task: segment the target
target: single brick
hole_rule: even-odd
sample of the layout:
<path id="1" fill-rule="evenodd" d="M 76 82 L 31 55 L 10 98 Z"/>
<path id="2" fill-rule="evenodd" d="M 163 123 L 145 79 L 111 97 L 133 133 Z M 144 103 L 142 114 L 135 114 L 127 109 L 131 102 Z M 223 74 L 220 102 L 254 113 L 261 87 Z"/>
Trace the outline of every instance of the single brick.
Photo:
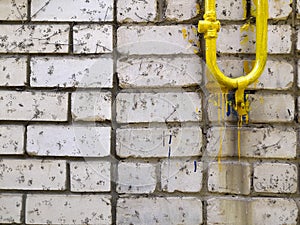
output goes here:
<path id="1" fill-rule="evenodd" d="M 121 26 L 118 30 L 118 51 L 122 54 L 136 54 L 140 55 L 145 54 L 177 54 L 181 53 L 188 54 L 194 54 L 200 47 L 197 35 L 197 31 L 196 27 L 189 25 L 172 25 L 170 26 Z"/>
<path id="2" fill-rule="evenodd" d="M 161 187 L 163 191 L 172 192 L 176 191 L 187 192 L 199 192 L 202 187 L 203 167 L 202 163 L 192 160 L 172 160 L 164 159 L 161 164 Z"/>
<path id="3" fill-rule="evenodd" d="M 37 92 L 27 92 L 5 91 L 0 91 L 0 108 L 2 109 L 0 112 L 0 120 L 10 120 L 43 121 L 67 121 L 68 105 L 68 95 L 64 93 Z"/>
<path id="4" fill-rule="evenodd" d="M 20 194 L 7 194 L 3 193 L 1 194 L 0 195 L 0 223 L 17 223 L 17 224 L 21 223 L 21 218 L 22 204 L 22 195 Z"/>
<path id="5" fill-rule="evenodd" d="M 25 190 L 66 190 L 66 162 L 62 160 L 32 160 L 2 159 L 0 162 L 0 189 Z"/>
<path id="6" fill-rule="evenodd" d="M 233 25 L 225 25 L 222 26 L 218 36 L 217 45 L 217 50 L 223 53 L 255 53 L 255 45 L 256 33 L 254 24 L 249 26 Z M 276 54 L 283 53 L 290 53 L 291 49 L 291 37 L 292 33 L 290 25 L 268 25 L 268 53 Z"/>
<path id="7" fill-rule="evenodd" d="M 129 0 L 125 1 L 117 1 L 117 9 L 118 15 L 117 13 L 118 21 L 121 22 L 147 22 L 154 21 L 157 16 L 157 1 L 155 0 L 141 1 L 132 0 Z"/>
<path id="8" fill-rule="evenodd" d="M 91 25 L 75 25 L 73 28 L 74 44 L 73 44 L 75 54 L 86 54 L 93 53 L 91 54 L 100 53 L 109 53 L 113 51 L 113 36 L 112 34 L 113 30 L 111 25 L 110 25 L 89 24 Z"/>
<path id="9" fill-rule="evenodd" d="M 297 168 L 294 164 L 280 163 L 263 163 L 259 164 L 254 164 L 254 175 L 253 184 L 255 192 L 263 192 L 268 193 L 266 192 L 277 193 L 295 193 L 297 190 L 297 183 L 298 173 Z"/>
<path id="10" fill-rule="evenodd" d="M 269 12 L 268 10 L 269 19 L 273 19 L 280 20 L 278 19 L 285 20 L 292 12 L 292 1 L 273 1 L 269 0 L 268 2 Z M 251 15 L 256 17 L 257 15 L 256 9 L 257 7 L 257 2 L 255 1 L 251 1 Z"/>
<path id="11" fill-rule="evenodd" d="M 0 128 L 0 155 L 7 154 L 12 154 L 16 155 L 23 154 L 24 152 L 24 135 L 25 129 L 23 126 L 15 125 L 1 125 Z"/>
<path id="12" fill-rule="evenodd" d="M 33 57 L 30 64 L 31 68 L 30 81 L 32 87 L 68 87 L 101 88 L 112 88 L 113 70 L 113 61 L 111 57 L 105 57 L 101 56 L 96 58 L 76 57 L 49 57 L 45 58 L 37 57 Z"/>
<path id="13" fill-rule="evenodd" d="M 26 58 L 22 57 L 1 57 L 0 60 L 0 86 L 24 86 L 27 82 L 27 68 L 26 62 L 27 62 Z"/>
<path id="14" fill-rule="evenodd" d="M 255 123 L 266 122 L 290 122 L 294 120 L 295 108 L 295 101 L 292 95 L 286 94 L 261 94 L 259 93 L 254 95 L 250 95 L 250 108 L 251 110 L 249 116 L 250 121 Z"/>
<path id="15" fill-rule="evenodd" d="M 110 191 L 110 181 L 111 183 L 110 174 L 110 162 L 96 161 L 85 160 L 84 162 L 75 162 L 77 161 L 70 162 L 70 167 L 71 189 L 72 192 L 105 192 Z"/>
<path id="16" fill-rule="evenodd" d="M 1 0 L 0 3 L 0 20 L 19 20 L 23 21 L 27 19 L 27 9 L 28 5 L 27 4 L 27 0 Z"/>
<path id="17" fill-rule="evenodd" d="M 28 154 L 32 155 L 47 156 L 68 156 L 81 157 L 85 156 L 88 157 L 102 157 L 110 155 L 110 149 L 111 127 L 92 127 L 70 126 L 41 125 L 34 125 L 28 127 L 27 136 L 27 150 Z"/>
<path id="18" fill-rule="evenodd" d="M 231 1 L 217 0 L 216 8 L 217 18 L 220 20 L 241 20 L 246 19 L 246 15 L 247 11 L 246 6 L 246 1 Z"/>
<path id="19" fill-rule="evenodd" d="M 295 225 L 297 224 L 298 210 L 297 206 L 294 200 L 290 199 L 270 198 L 229 198 L 212 198 L 207 201 L 207 220 L 208 224 L 244 224 L 245 221 L 250 222 L 251 220 L 251 224 L 280 224 Z"/>
<path id="20" fill-rule="evenodd" d="M 1 42 L 0 47 L 0 53 L 67 53 L 69 46 L 69 25 L 62 25 L 56 24 L 54 25 L 0 25 L 1 34 L 0 37 Z"/>
<path id="21" fill-rule="evenodd" d="M 154 87 L 184 87 L 191 86 L 200 85 L 202 78 L 201 60 L 198 56 L 194 56 L 184 56 L 167 58 L 165 57 L 146 57 L 130 58 L 120 59 L 118 62 L 118 69 L 117 67 L 118 76 L 121 88 Z"/>
<path id="22" fill-rule="evenodd" d="M 111 224 L 111 206 L 110 197 L 105 195 L 55 195 L 31 194 L 27 196 L 26 205 L 26 224 L 65 224 L 63 225 L 72 224 Z"/>
<path id="23" fill-rule="evenodd" d="M 117 129 L 116 136 L 117 143 L 116 146 L 117 155 L 123 158 L 128 157 L 139 157 L 143 158 L 154 157 L 174 157 L 197 156 L 201 156 L 202 140 L 202 129 L 199 127 L 195 127 L 191 126 L 187 127 L 181 126 L 183 127 L 177 127 L 169 128 L 165 127 L 161 128 L 156 128 L 152 127 L 148 128 L 127 128 Z"/>
<path id="24" fill-rule="evenodd" d="M 297 134 L 296 130 L 292 128 L 277 127 L 257 128 L 252 128 L 242 127 L 240 131 L 241 132 L 240 136 L 241 156 L 243 157 L 266 158 L 281 158 L 285 159 L 290 158 L 295 158 L 296 156 Z M 237 146 L 237 127 L 213 127 L 208 130 L 207 137 L 207 154 L 216 158 L 221 147 L 222 150 L 222 156 L 225 157 L 229 156 L 230 157 L 238 155 Z M 222 146 L 219 144 L 222 143 Z"/>
<path id="25" fill-rule="evenodd" d="M 200 121 L 202 117 L 201 106 L 201 98 L 198 93 L 188 92 L 183 92 L 173 93 L 170 92 L 166 93 L 119 93 L 116 100 L 117 121 L 122 123 L 143 122 L 167 122 L 176 121 L 180 122 L 189 121 Z"/>
<path id="26" fill-rule="evenodd" d="M 72 116 L 73 120 L 78 121 L 101 121 L 110 120 L 111 118 L 111 109 L 112 97 L 110 92 L 108 92 L 84 91 L 86 92 L 77 91 L 77 92 L 72 93 L 72 104 L 71 102 L 72 110 L 71 108 Z"/>
<path id="27" fill-rule="evenodd" d="M 224 162 L 218 163 L 214 162 L 209 164 L 208 175 L 208 190 L 211 192 L 239 194 L 247 195 L 250 194 L 250 190 L 251 182 L 250 183 L 251 175 L 250 164 L 246 163 L 232 162 Z"/>
<path id="28" fill-rule="evenodd" d="M 197 0 L 185 0 L 181 1 L 175 0 L 167 0 L 166 4 L 167 4 L 165 15 L 166 19 L 169 20 L 181 21 L 188 20 L 192 18 L 197 16 L 200 12 L 200 6 Z"/>
<path id="29" fill-rule="evenodd" d="M 157 181 L 155 170 L 155 165 L 146 163 L 121 162 L 118 166 L 118 173 L 117 192 L 122 193 L 153 193 L 156 187 Z"/>
<path id="30" fill-rule="evenodd" d="M 102 21 L 113 21 L 113 0 L 84 1 L 64 0 L 65 1 L 57 0 L 32 0 L 31 5 L 31 19 L 34 21 L 93 21 L 97 22 Z"/>
<path id="31" fill-rule="evenodd" d="M 247 87 L 250 89 L 262 89 L 283 90 L 289 89 L 293 86 L 294 72 L 293 66 L 288 62 L 284 60 L 271 59 L 267 61 L 266 66 L 263 72 L 259 78 L 251 85 Z M 254 64 L 254 61 L 238 59 L 233 59 L 221 58 L 218 64 L 220 68 L 227 76 L 234 77 L 238 77 L 244 75 L 249 74 Z"/>
<path id="32" fill-rule="evenodd" d="M 192 197 L 179 197 L 155 198 L 151 197 L 143 198 L 119 198 L 117 206 L 117 224 L 178 224 L 191 225 L 202 224 L 202 203 L 200 199 Z"/>

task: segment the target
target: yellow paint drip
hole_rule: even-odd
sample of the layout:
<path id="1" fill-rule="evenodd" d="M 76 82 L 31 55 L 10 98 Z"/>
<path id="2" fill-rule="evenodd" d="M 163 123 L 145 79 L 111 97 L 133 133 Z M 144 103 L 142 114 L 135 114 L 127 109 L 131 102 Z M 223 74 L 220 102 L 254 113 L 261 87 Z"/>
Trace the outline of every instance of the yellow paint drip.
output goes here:
<path id="1" fill-rule="evenodd" d="M 243 14 L 243 19 L 246 19 L 247 15 L 247 1 L 246 0 L 242 0 Z"/>
<path id="2" fill-rule="evenodd" d="M 199 3 L 197 3 L 196 6 L 196 13 L 197 15 L 201 13 L 201 8 Z"/>
<path id="3" fill-rule="evenodd" d="M 242 123 L 243 119 L 242 116 L 239 116 L 238 127 L 238 138 L 237 143 L 238 141 L 237 145 L 238 149 L 238 157 L 240 161 L 241 151 L 241 131 Z"/>
<path id="4" fill-rule="evenodd" d="M 184 27 L 182 30 L 182 34 L 184 39 L 187 39 L 188 35 L 187 31 Z"/>

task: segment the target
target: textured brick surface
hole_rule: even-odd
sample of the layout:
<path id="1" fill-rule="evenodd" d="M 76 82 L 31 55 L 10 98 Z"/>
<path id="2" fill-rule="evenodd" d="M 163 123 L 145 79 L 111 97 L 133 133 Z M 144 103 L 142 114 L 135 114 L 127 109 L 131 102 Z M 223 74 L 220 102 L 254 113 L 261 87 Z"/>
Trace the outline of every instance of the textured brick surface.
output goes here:
<path id="1" fill-rule="evenodd" d="M 27 18 L 27 7 L 28 9 L 27 1 L 25 0 L 2 0 L 0 3 L 0 20 L 26 20 Z"/>
<path id="2" fill-rule="evenodd" d="M 66 0 L 62 1 L 58 0 L 50 0 L 52 1 L 44 0 L 32 0 L 31 5 L 31 19 L 35 21 L 96 21 L 94 22 L 103 21 L 112 21 L 113 17 L 113 0 L 86 1 L 82 1 Z"/>
<path id="3" fill-rule="evenodd" d="M 51 161 L 43 160 L 20 160 L 8 159 L 4 159 L 0 161 L 0 189 L 10 189 L 33 190 L 66 190 L 66 162 L 62 160 Z"/>
<path id="4" fill-rule="evenodd" d="M 32 155 L 47 156 L 71 156 L 80 157 L 84 156 L 91 157 L 101 157 L 106 156 L 110 154 L 110 127 L 94 127 L 72 126 L 64 126 L 38 125 L 36 126 L 29 126 L 27 136 L 27 150 L 28 154 Z"/>
<path id="5" fill-rule="evenodd" d="M 200 6 L 197 0 L 184 0 L 180 1 L 174 0 L 167 0 L 166 4 L 167 6 L 165 15 L 168 20 L 182 21 L 190 19 L 196 16 L 200 13 Z"/>
<path id="6" fill-rule="evenodd" d="M 33 195 L 28 195 L 26 201 L 26 223 L 29 224 L 97 224 L 111 224 L 111 205 L 109 196 L 101 195 L 51 195 L 35 194 Z"/>
<path id="7" fill-rule="evenodd" d="M 216 3 L 216 8 L 217 18 L 220 20 L 241 20 L 246 18 L 246 2 L 244 1 L 229 1 L 217 0 Z"/>
<path id="8" fill-rule="evenodd" d="M 26 65 L 26 61 L 27 61 L 25 57 L 6 57 L 4 58 L 0 58 L 0 65 L 1 63 L 0 70 L 0 85 L 3 86 L 23 86 L 26 84 L 27 80 L 27 73 L 26 75 L 27 70 Z"/>
<path id="9" fill-rule="evenodd" d="M 23 154 L 24 150 L 24 140 L 25 130 L 23 126 L 9 125 L 4 125 L 0 126 L 0 155 L 5 154 L 17 154 L 15 155 Z"/>
<path id="10" fill-rule="evenodd" d="M 15 120 L 38 121 L 67 121 L 68 99 L 68 95 L 66 94 L 42 92 L 27 92 L 5 91 L 0 91 L 0 108 L 2 109 L 0 112 L 0 120 Z"/>
<path id="11" fill-rule="evenodd" d="M 119 199 L 117 207 L 117 224 L 182 224 L 189 225 L 202 224 L 202 203 L 200 199 L 190 197 L 180 198 L 175 197 L 161 198 L 150 198 L 123 198 Z"/>
<path id="12" fill-rule="evenodd" d="M 2 194 L 4 193 L 0 194 L 0 223 L 21 223 L 21 219 L 22 201 L 22 195 L 20 194 Z"/>
<path id="13" fill-rule="evenodd" d="M 268 1 L 269 9 L 269 18 L 280 20 L 279 19 L 285 20 L 292 12 L 292 1 Z M 251 15 L 256 16 L 257 12 L 256 14 L 257 3 L 253 1 L 252 0 L 251 11 Z"/>

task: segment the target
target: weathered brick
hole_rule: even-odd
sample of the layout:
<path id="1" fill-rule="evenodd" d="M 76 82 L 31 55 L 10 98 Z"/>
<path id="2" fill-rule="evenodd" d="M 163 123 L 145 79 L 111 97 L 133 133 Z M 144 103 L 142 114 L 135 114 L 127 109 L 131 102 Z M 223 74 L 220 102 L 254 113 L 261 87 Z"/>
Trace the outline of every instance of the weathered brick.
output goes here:
<path id="1" fill-rule="evenodd" d="M 58 0 L 31 0 L 31 19 L 34 21 L 93 21 L 97 22 L 102 21 L 113 21 L 113 0 L 86 1 L 82 1 L 66 0 L 62 1 Z"/>
<path id="2" fill-rule="evenodd" d="M 6 194 L 2 193 L 1 195 L 0 193 L 0 223 L 21 223 L 21 219 L 22 201 L 22 195 L 20 194 Z"/>
<path id="3" fill-rule="evenodd" d="M 89 157 L 102 157 L 110 155 L 110 133 L 111 127 L 94 127 L 72 126 L 38 125 L 35 126 L 29 126 L 27 133 L 27 150 L 28 154 L 32 155 L 47 156 L 71 156 L 80 157 L 84 156 Z"/>
<path id="4" fill-rule="evenodd" d="M 66 162 L 62 160 L 51 161 L 49 160 L 32 160 L 2 159 L 0 162 L 0 189 L 28 190 L 66 190 Z"/>
<path id="5" fill-rule="evenodd" d="M 282 19 L 287 19 L 287 18 L 292 12 L 292 0 L 288 1 L 277 1 L 269 0 L 268 2 L 269 12 L 268 10 L 269 19 L 277 19 L 275 20 Z M 256 16 L 257 15 L 256 11 L 257 5 L 256 7 L 257 2 L 255 1 L 251 1 L 251 14 L 252 16 Z"/>
<path id="6" fill-rule="evenodd" d="M 126 0 L 128 1 L 117 1 L 117 9 L 118 15 L 117 13 L 118 21 L 121 22 L 148 22 L 153 21 L 156 19 L 157 15 L 157 1 L 155 0 L 143 1 L 130 0 Z"/>
<path id="7" fill-rule="evenodd" d="M 110 120 L 111 118 L 111 103 L 112 97 L 110 92 L 85 91 L 85 92 L 78 91 L 72 94 L 72 104 L 71 102 L 72 110 L 71 108 L 72 116 L 73 120 L 78 121 L 101 121 Z"/>
<path id="8" fill-rule="evenodd" d="M 26 224 L 95 224 L 111 224 L 111 206 L 110 197 L 105 195 L 54 195 L 32 194 L 27 196 L 26 205 Z"/>
<path id="9" fill-rule="evenodd" d="M 116 101 L 117 121 L 122 123 L 143 122 L 152 122 L 191 121 L 197 121 L 201 120 L 202 115 L 201 108 L 201 99 L 198 93 L 189 92 L 175 93 L 169 92 L 167 93 L 122 93 L 118 94 Z"/>
<path id="10" fill-rule="evenodd" d="M 22 21 L 27 19 L 27 6 L 28 8 L 27 1 L 25 0 L 1 0 L 0 5 L 0 20 L 20 20 Z"/>
<path id="11" fill-rule="evenodd" d="M 0 120 L 12 120 L 47 121 L 67 121 L 68 101 L 68 95 L 64 93 L 37 92 L 27 92 L 5 91 L 0 91 L 0 108 L 2 109 L 0 112 Z"/>
<path id="12" fill-rule="evenodd" d="M 113 43 L 112 26 L 110 25 L 105 25 L 91 24 L 89 25 L 75 25 L 73 28 L 74 43 L 73 45 L 75 54 L 86 54 L 93 53 L 91 54 L 100 53 L 108 53 L 112 52 L 113 48 L 113 46 L 112 41 Z"/>
<path id="13" fill-rule="evenodd" d="M 217 44 L 217 48 L 220 52 L 229 53 L 255 53 L 255 43 L 256 35 L 255 26 L 251 25 L 247 28 L 249 26 L 244 27 L 240 25 L 225 25 L 222 26 L 218 36 Z M 292 44 L 291 39 L 292 32 L 290 25 L 268 25 L 268 52 L 273 54 L 284 53 L 290 53 Z"/>
<path id="14" fill-rule="evenodd" d="M 167 5 L 165 15 L 166 19 L 170 20 L 181 21 L 188 20 L 196 16 L 200 13 L 200 6 L 197 0 L 184 0 L 180 1 L 174 0 L 167 0 L 166 5 Z"/>
<path id="15" fill-rule="evenodd" d="M 231 1 L 217 0 L 216 3 L 216 8 L 217 18 L 220 20 L 241 20 L 246 19 L 246 13 L 247 11 L 246 6 L 246 2 L 244 1 Z"/>
<path id="16" fill-rule="evenodd" d="M 3 154 L 23 154 L 24 152 L 24 134 L 25 130 L 23 126 L 13 125 L 4 125 L 0 126 L 0 155 Z"/>
<path id="17" fill-rule="evenodd" d="M 248 87 L 250 89 L 264 89 L 281 90 L 285 90 L 291 88 L 293 84 L 294 76 L 294 70 L 292 65 L 288 62 L 284 60 L 271 59 L 267 61 L 264 71 L 258 79 L 258 80 Z M 240 77 L 238 76 L 249 74 L 252 68 L 252 65 L 254 65 L 254 61 L 247 60 L 247 61 L 240 59 L 229 59 L 224 57 L 219 60 L 218 64 L 220 68 L 227 76 L 234 77 Z"/>
<path id="18" fill-rule="evenodd" d="M 70 166 L 71 190 L 73 192 L 101 192 L 99 191 L 105 192 L 110 191 L 110 162 L 96 161 L 85 160 L 84 162 L 75 162 L 77 161 L 70 162 Z"/>
<path id="19" fill-rule="evenodd" d="M 251 176 L 250 164 L 246 163 L 232 162 L 224 162 L 218 163 L 214 162 L 209 164 L 208 175 L 208 190 L 211 192 L 229 193 L 246 195 L 250 194 Z"/>
<path id="20" fill-rule="evenodd" d="M 157 198 L 153 198 L 150 197 L 146 198 L 122 198 L 118 200 L 117 211 L 117 224 L 182 224 L 189 225 L 202 224 L 202 203 L 200 199 L 192 197 L 177 197 Z"/>
<path id="21" fill-rule="evenodd" d="M 118 68 L 117 70 L 120 83 L 120 87 L 125 88 L 150 87 L 184 87 L 191 86 L 200 85 L 202 79 L 201 60 L 198 56 L 183 56 L 179 57 L 174 57 L 170 58 L 162 57 L 146 57 L 130 58 L 120 59 L 118 62 Z"/>
<path id="22" fill-rule="evenodd" d="M 202 179 L 203 167 L 202 163 L 192 160 L 166 160 L 161 161 L 161 187 L 163 191 L 172 192 L 176 191 L 187 192 L 199 192 L 202 187 Z"/>
<path id="23" fill-rule="evenodd" d="M 208 213 L 207 218 L 208 224 L 244 224 L 246 220 L 249 224 L 278 224 L 297 225 L 298 208 L 294 200 L 290 199 L 270 198 L 238 198 L 212 198 L 207 201 L 207 211 Z"/>
<path id="24" fill-rule="evenodd" d="M 26 84 L 27 80 L 26 76 L 27 76 L 26 62 L 26 58 L 22 57 L 1 57 L 0 60 L 1 67 L 0 68 L 0 86 L 23 86 Z"/>
<path id="25" fill-rule="evenodd" d="M 0 25 L 1 34 L 0 37 L 1 42 L 0 47 L 0 53 L 67 53 L 69 46 L 69 25 L 23 25 Z"/>
<path id="26" fill-rule="evenodd" d="M 197 156 L 201 155 L 202 141 L 202 129 L 199 127 L 193 127 L 191 126 L 187 127 L 183 127 L 165 128 L 156 128 L 152 127 L 148 128 L 127 128 L 117 129 L 117 134 L 116 138 L 117 142 L 116 147 L 117 154 L 121 157 L 140 157 L 144 158 L 153 157 L 172 157 Z"/>
<path id="27" fill-rule="evenodd" d="M 93 58 L 73 57 L 51 57 L 43 58 L 39 57 L 35 57 L 31 59 L 31 71 L 30 78 L 31 86 L 36 87 L 80 87 L 89 88 L 87 87 L 96 88 L 112 88 L 113 66 L 113 62 L 112 58 L 108 57 Z"/>
<path id="28" fill-rule="evenodd" d="M 118 35 L 118 51 L 123 54 L 140 54 L 138 55 L 147 54 L 180 54 L 178 53 L 192 54 L 199 49 L 199 44 L 197 35 L 197 31 L 196 27 L 187 25 L 178 25 L 176 26 L 172 25 L 170 26 L 121 26 L 118 30 L 117 37 Z"/>
<path id="29" fill-rule="evenodd" d="M 257 128 L 252 128 L 242 127 L 240 131 L 241 133 L 241 138 L 240 142 L 241 148 L 241 157 L 267 158 L 296 158 L 297 132 L 292 128 L 277 127 Z M 208 130 L 207 139 L 208 137 L 207 150 L 207 154 L 210 156 L 217 156 L 221 146 L 222 148 L 222 156 L 225 157 L 229 156 L 229 157 L 238 155 L 237 146 L 237 127 L 213 127 Z M 222 141 L 222 146 L 219 145 Z"/>
<path id="30" fill-rule="evenodd" d="M 294 164 L 280 163 L 260 163 L 254 165 L 254 177 L 253 184 L 255 192 L 260 192 L 283 193 L 295 193 L 297 190 L 297 183 L 298 173 L 297 168 Z"/>
<path id="31" fill-rule="evenodd" d="M 147 163 L 139 163 L 125 162 L 121 162 L 118 166 L 118 174 L 117 191 L 120 193 L 153 193 L 156 187 L 157 180 L 155 172 L 155 165 Z"/>

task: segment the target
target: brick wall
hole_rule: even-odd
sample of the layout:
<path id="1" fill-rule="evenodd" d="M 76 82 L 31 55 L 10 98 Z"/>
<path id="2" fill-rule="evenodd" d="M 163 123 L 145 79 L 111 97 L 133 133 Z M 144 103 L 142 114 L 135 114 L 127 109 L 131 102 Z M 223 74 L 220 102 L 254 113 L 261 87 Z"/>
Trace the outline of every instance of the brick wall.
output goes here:
<path id="1" fill-rule="evenodd" d="M 236 116 L 224 116 L 220 88 L 214 83 L 210 88 L 204 60 L 204 38 L 197 34 L 197 21 L 203 17 L 204 2 L 196 0 L 86 0 L 0 0 L 0 219 L 0 224 L 187 224 L 297 224 L 299 215 L 300 199 L 298 172 L 299 164 L 299 103 L 298 52 L 300 48 L 300 34 L 298 30 L 300 22 L 300 4 L 295 1 L 281 1 L 269 0 L 268 59 L 265 71 L 256 83 L 250 86 L 250 123 L 241 129 L 241 159 L 238 158 Z M 227 1 L 217 0 L 217 13 L 222 25 L 217 44 L 220 68 L 227 74 L 234 77 L 245 74 L 250 70 L 255 54 L 255 26 L 242 27 L 256 12 L 255 1 Z M 221 148 L 222 154 L 218 164 L 218 156 Z"/>

